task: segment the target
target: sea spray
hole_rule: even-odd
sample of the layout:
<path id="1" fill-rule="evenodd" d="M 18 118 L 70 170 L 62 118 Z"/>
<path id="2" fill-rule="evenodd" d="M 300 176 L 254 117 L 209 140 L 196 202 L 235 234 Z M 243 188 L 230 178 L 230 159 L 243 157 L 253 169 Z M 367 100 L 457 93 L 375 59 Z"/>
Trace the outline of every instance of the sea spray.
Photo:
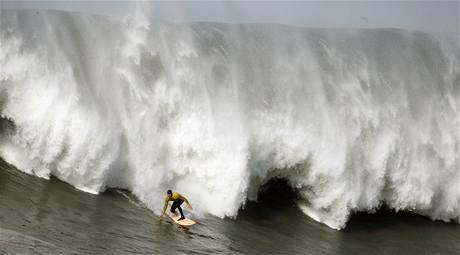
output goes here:
<path id="1" fill-rule="evenodd" d="M 234 216 L 246 199 L 256 199 L 258 188 L 272 178 L 284 178 L 300 195 L 299 207 L 313 218 L 335 228 L 343 228 L 351 212 L 373 211 L 384 203 L 393 209 L 413 211 L 435 219 L 460 221 L 459 130 L 458 56 L 442 50 L 437 40 L 428 34 L 394 29 L 311 29 L 274 25 L 238 25 L 207 23 L 172 24 L 159 22 L 149 23 L 145 13 L 136 13 L 119 22 L 95 16 L 58 12 L 1 11 L 0 83 L 1 122 L 9 122 L 0 142 L 0 156 L 23 171 L 47 178 L 52 175 L 82 190 L 98 194 L 108 187 L 128 189 L 155 212 L 160 212 L 165 190 L 172 189 L 185 193 L 196 209 L 221 217 Z"/>

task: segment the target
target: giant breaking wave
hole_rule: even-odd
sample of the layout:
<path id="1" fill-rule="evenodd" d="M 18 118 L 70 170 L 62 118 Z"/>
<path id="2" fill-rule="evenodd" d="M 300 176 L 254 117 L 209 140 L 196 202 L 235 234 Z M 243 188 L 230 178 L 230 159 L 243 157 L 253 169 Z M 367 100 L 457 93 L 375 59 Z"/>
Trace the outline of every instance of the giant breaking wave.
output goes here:
<path id="1" fill-rule="evenodd" d="M 109 187 L 118 187 L 130 190 L 156 213 L 160 211 L 165 190 L 171 188 L 187 194 L 197 209 L 221 217 L 234 216 L 247 199 L 256 199 L 258 188 L 272 178 L 284 178 L 300 196 L 299 207 L 313 218 L 334 228 L 343 228 L 351 213 L 358 211 L 373 211 L 384 204 L 396 210 L 407 210 L 445 221 L 460 221 L 459 134 L 459 86 L 458 53 L 446 53 L 435 38 L 424 33 L 390 29 L 312 29 L 273 25 L 240 25 L 205 23 L 174 24 L 163 22 L 151 23 L 146 15 L 135 13 L 119 22 L 95 16 L 58 12 L 10 11 L 1 12 L 0 81 L 0 111 L 1 115 L 0 156 L 24 172 L 47 178 L 54 176 L 84 191 L 98 193 Z"/>

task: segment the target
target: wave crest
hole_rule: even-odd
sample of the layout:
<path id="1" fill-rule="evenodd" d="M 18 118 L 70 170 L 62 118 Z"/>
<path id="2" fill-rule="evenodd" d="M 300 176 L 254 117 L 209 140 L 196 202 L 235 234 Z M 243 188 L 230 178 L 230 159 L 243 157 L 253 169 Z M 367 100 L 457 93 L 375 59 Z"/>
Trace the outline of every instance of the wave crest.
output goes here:
<path id="1" fill-rule="evenodd" d="M 285 178 L 302 198 L 298 205 L 306 214 L 334 228 L 343 228 L 351 212 L 373 211 L 384 203 L 397 210 L 410 210 L 436 219 L 460 221 L 459 154 L 459 105 L 457 55 L 444 52 L 434 38 L 424 33 L 388 29 L 374 30 L 346 30 L 308 29 L 274 25 L 233 25 L 206 23 L 177 24 L 159 23 L 145 24 L 145 18 L 113 21 L 93 16 L 55 12 L 15 12 L 2 10 L 1 29 L 0 114 L 15 124 L 15 132 L 4 135 L 0 145 L 0 156 L 23 171 L 47 178 L 52 175 L 82 190 L 97 193 L 108 187 L 118 187 L 130 190 L 153 210 L 159 213 L 165 190 L 170 188 L 185 193 L 197 208 L 220 217 L 234 216 L 246 199 L 256 199 L 259 187 L 273 178 Z"/>

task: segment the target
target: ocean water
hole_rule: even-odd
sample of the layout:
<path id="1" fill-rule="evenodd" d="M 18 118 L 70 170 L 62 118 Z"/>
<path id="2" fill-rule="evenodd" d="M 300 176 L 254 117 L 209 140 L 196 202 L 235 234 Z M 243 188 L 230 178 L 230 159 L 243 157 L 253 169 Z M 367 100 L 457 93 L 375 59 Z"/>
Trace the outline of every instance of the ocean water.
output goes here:
<path id="1" fill-rule="evenodd" d="M 120 21 L 87 14 L 52 11 L 22 11 L 0 10 L 0 156 L 2 163 L 0 198 L 2 241 L 5 252 L 72 253 L 165 252 L 169 249 L 185 253 L 288 253 L 323 254 L 456 253 L 460 217 L 459 124 L 460 81 L 458 39 L 441 39 L 423 32 L 394 29 L 340 29 L 306 28 L 267 24 L 182 23 L 152 22 L 147 11 L 136 9 Z M 189 230 L 179 229 L 167 220 L 158 221 L 166 189 L 178 190 L 190 200 L 195 209 L 187 215 L 200 223 Z"/>
<path id="2" fill-rule="evenodd" d="M 82 192 L 54 178 L 48 181 L 22 173 L 2 161 L 0 168 L 0 254 L 7 254 L 458 254 L 460 250 L 458 239 L 460 235 L 460 226 L 456 223 L 446 223 L 434 222 L 424 217 L 406 213 L 395 213 L 382 210 L 374 214 L 359 214 L 352 217 L 346 229 L 338 231 L 332 229 L 305 216 L 295 204 L 296 194 L 282 181 L 271 183 L 261 195 L 261 200 L 257 203 L 250 203 L 240 210 L 236 219 L 221 219 L 210 216 L 199 219 L 197 224 L 188 229 L 182 228 L 165 218 L 162 220 L 131 197 L 126 191 L 110 190 L 96 196 Z"/>

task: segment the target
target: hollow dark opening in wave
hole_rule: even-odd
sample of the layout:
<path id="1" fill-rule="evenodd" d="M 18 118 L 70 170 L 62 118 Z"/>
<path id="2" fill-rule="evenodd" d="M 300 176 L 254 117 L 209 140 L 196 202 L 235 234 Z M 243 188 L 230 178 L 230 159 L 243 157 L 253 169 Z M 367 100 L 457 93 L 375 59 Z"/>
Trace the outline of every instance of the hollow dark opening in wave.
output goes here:
<path id="1" fill-rule="evenodd" d="M 294 214 L 297 218 L 301 213 L 296 204 L 299 197 L 298 193 L 291 187 L 286 179 L 280 178 L 273 178 L 259 188 L 257 201 L 249 201 L 242 207 L 238 213 L 238 219 L 253 219 L 262 220 L 271 218 L 281 214 L 287 217 Z"/>
<path id="2" fill-rule="evenodd" d="M 258 204 L 270 207 L 290 206 L 294 206 L 297 199 L 298 199 L 298 195 L 294 189 L 290 186 L 287 180 L 280 178 L 275 178 L 270 180 L 265 184 L 260 187 L 258 194 Z"/>

